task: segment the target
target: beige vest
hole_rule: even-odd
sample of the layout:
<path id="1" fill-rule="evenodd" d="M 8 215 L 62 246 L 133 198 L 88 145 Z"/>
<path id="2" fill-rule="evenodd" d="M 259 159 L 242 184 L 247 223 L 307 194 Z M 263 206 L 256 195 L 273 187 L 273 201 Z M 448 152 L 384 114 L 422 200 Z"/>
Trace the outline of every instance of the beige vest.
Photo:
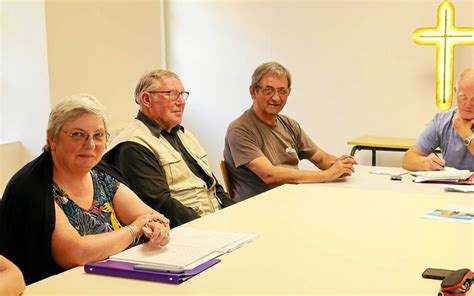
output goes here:
<path id="1" fill-rule="evenodd" d="M 177 134 L 186 149 L 204 171 L 213 181 L 212 186 L 208 189 L 205 182 L 194 174 L 186 164 L 180 153 L 174 149 L 172 145 L 162 136 L 158 138 L 153 135 L 147 126 L 140 121 L 136 119 L 114 139 L 113 139 L 108 148 L 109 151 L 119 144 L 128 141 L 134 142 L 144 146 L 153 153 L 163 168 L 172 197 L 178 200 L 184 205 L 192 208 L 201 216 L 214 212 L 220 208 L 216 195 L 216 181 L 212 174 L 206 153 L 195 137 L 188 131 L 184 132 L 179 130 Z"/>

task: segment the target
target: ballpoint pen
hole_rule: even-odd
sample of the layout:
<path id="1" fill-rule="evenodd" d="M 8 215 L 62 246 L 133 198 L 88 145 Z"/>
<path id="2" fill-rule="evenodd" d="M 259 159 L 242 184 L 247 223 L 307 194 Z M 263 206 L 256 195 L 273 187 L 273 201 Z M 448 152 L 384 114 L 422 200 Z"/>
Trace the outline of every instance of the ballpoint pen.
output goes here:
<path id="1" fill-rule="evenodd" d="M 438 158 L 441 159 L 441 158 L 437 153 L 435 148 L 431 148 L 432 153 Z M 441 166 L 444 167 L 444 165 Z"/>

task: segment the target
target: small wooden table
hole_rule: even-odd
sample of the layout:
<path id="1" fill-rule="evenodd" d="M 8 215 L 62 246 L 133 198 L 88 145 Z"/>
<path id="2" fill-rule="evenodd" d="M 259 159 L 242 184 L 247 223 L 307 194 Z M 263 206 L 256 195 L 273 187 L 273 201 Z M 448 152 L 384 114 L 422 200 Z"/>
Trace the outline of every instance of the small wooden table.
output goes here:
<path id="1" fill-rule="evenodd" d="M 364 136 L 348 141 L 347 144 L 354 145 L 349 155 L 354 156 L 357 150 L 372 150 L 372 166 L 376 166 L 376 151 L 406 151 L 412 146 L 413 146 L 416 140 L 415 138 L 384 137 L 378 136 Z"/>

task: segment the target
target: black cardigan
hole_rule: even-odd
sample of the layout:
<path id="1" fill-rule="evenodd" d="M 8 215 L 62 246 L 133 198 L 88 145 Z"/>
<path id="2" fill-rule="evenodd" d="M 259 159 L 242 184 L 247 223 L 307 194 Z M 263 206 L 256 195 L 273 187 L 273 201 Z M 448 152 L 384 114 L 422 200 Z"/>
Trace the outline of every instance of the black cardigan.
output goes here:
<path id="1" fill-rule="evenodd" d="M 2 212 L 0 224 L 0 253 L 16 264 L 23 274 L 27 285 L 63 271 L 53 260 L 51 252 L 51 239 L 55 224 L 55 211 L 53 197 L 53 162 L 50 152 L 45 152 L 27 164 L 15 174 L 6 186 L 3 198 Z M 122 183 L 128 184 L 117 169 L 104 163 L 99 163 L 97 167 L 114 177 Z"/>

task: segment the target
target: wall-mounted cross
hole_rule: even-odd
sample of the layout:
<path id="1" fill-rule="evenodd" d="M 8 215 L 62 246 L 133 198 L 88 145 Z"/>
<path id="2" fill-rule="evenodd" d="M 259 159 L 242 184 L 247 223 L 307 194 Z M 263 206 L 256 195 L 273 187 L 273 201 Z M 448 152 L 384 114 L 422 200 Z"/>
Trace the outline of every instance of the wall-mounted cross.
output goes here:
<path id="1" fill-rule="evenodd" d="M 454 24 L 454 6 L 448 1 L 443 1 L 438 8 L 438 20 L 436 28 L 417 28 L 413 34 L 413 38 L 416 43 L 422 45 L 435 45 L 437 49 L 436 70 L 436 101 L 437 107 L 441 110 L 446 110 L 450 108 L 452 104 L 453 92 L 453 77 L 454 55 L 454 47 L 457 45 L 470 45 L 474 44 L 474 28 L 466 27 L 456 27 Z"/>

